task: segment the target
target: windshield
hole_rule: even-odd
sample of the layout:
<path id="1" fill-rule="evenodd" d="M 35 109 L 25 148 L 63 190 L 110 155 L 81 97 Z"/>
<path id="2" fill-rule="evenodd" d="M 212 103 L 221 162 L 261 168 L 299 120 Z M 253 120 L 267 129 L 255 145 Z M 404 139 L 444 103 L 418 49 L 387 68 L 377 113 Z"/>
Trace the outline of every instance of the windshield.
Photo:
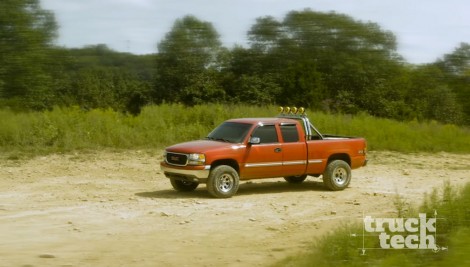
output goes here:
<path id="1" fill-rule="evenodd" d="M 224 122 L 212 131 L 205 139 L 235 143 L 241 143 L 245 138 L 248 132 L 252 125 L 250 124 L 230 122 Z"/>

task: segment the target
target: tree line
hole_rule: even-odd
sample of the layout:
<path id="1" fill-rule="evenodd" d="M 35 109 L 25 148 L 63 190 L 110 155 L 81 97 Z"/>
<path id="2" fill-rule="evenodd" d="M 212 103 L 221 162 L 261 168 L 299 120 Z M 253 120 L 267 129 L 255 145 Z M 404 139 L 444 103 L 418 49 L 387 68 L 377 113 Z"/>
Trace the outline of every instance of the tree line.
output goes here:
<path id="1" fill-rule="evenodd" d="M 237 103 L 257 105 L 275 104 L 304 106 L 312 110 L 353 114 L 363 111 L 375 116 L 403 120 L 434 120 L 446 123 L 470 125 L 470 44 L 462 43 L 449 53 L 432 63 L 416 65 L 408 63 L 397 52 L 396 36 L 375 23 L 359 21 L 344 14 L 319 12 L 308 9 L 288 12 L 282 20 L 269 16 L 258 18 L 247 33 L 248 46 L 223 47 L 218 33 L 211 23 L 189 15 L 176 20 L 164 38 L 158 43 L 155 54 L 136 55 L 114 51 L 102 43 L 74 49 L 56 46 L 54 42 L 57 37 L 57 25 L 53 13 L 41 8 L 39 0 L 1 0 L 0 6 L 0 108 L 19 110 L 43 110 L 58 106 L 78 106 L 84 109 L 109 108 L 137 115 L 143 105 L 175 102 L 191 106 L 206 103 Z"/>

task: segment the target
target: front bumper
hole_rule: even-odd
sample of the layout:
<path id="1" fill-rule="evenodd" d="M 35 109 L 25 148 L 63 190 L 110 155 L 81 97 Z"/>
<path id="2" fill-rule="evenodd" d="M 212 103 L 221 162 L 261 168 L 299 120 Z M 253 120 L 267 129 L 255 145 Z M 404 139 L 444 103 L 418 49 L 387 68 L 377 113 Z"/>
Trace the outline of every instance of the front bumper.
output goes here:
<path id="1" fill-rule="evenodd" d="M 163 172 L 167 178 L 169 178 L 187 181 L 203 183 L 207 180 L 210 172 L 210 165 L 198 166 L 189 166 L 179 167 L 170 165 L 165 162 L 161 162 L 160 167 Z"/>

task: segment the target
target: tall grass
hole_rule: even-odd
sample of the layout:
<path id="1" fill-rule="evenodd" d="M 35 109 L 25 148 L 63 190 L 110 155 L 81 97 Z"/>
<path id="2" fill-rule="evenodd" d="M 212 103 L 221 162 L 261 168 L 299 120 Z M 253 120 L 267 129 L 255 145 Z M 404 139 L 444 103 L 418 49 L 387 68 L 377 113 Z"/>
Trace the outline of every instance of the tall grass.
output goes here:
<path id="1" fill-rule="evenodd" d="M 43 112 L 17 113 L 7 110 L 0 110 L 0 148 L 5 151 L 12 150 L 30 152 L 52 152 L 82 149 L 109 148 L 127 149 L 134 148 L 158 148 L 175 143 L 204 137 L 217 125 L 227 119 L 238 117 L 271 117 L 277 115 L 277 108 L 273 106 L 262 107 L 238 105 L 225 105 L 217 104 L 188 107 L 176 104 L 164 104 L 157 106 L 148 106 L 136 117 L 109 110 L 95 110 L 85 111 L 76 107 L 58 108 Z M 406 123 L 377 118 L 364 114 L 353 116 L 309 112 L 310 118 L 320 131 L 324 133 L 366 137 L 371 150 L 390 150 L 406 152 L 424 151 L 429 152 L 442 151 L 464 153 L 470 152 L 470 130 L 452 125 L 444 125 L 433 122 L 428 123 L 410 122 Z"/>
<path id="2" fill-rule="evenodd" d="M 321 113 L 314 113 L 310 115 L 311 120 L 322 132 L 365 137 L 371 150 L 387 150 L 403 152 L 444 152 L 470 153 L 470 129 L 451 125 L 440 124 L 434 121 L 428 122 L 420 122 L 416 121 L 406 122 L 401 122 L 382 118 L 378 118 L 365 114 L 359 114 L 355 116 L 347 115 L 333 115 Z"/>
<path id="3" fill-rule="evenodd" d="M 298 267 L 317 266 L 349 266 L 432 266 L 470 266 L 470 219 L 470 183 L 460 190 L 446 183 L 441 190 L 434 190 L 430 195 L 426 196 L 425 200 L 418 210 L 410 209 L 407 213 L 396 217 L 411 218 L 416 218 L 418 213 L 426 213 L 428 218 L 434 218 L 434 211 L 438 211 L 436 226 L 437 236 L 436 245 L 440 246 L 440 250 L 436 252 L 429 250 L 369 249 L 366 253 L 362 253 L 362 237 L 352 237 L 350 233 L 362 233 L 362 223 L 344 225 L 331 234 L 324 237 L 312 246 L 311 252 L 289 257 L 275 264 L 274 266 L 294 266 Z M 369 248 L 380 248 L 376 235 L 373 240 L 366 237 L 364 247 Z"/>

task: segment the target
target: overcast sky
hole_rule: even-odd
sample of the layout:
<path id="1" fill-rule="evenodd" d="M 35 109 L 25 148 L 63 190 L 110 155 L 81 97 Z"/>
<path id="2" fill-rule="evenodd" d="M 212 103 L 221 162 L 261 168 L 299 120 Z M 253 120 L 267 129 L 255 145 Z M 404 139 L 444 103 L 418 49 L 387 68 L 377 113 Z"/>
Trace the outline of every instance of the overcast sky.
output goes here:
<path id="1" fill-rule="evenodd" d="M 391 31 L 397 36 L 399 53 L 410 63 L 431 63 L 445 54 L 450 53 L 462 42 L 470 43 L 470 0 L 465 0 L 40 0 L 43 8 L 53 11 L 60 26 L 57 44 L 66 47 L 81 47 L 86 45 L 105 44 L 117 51 L 145 54 L 157 52 L 156 46 L 171 29 L 175 20 L 190 14 L 203 21 L 211 22 L 221 36 L 221 40 L 227 48 L 231 48 L 236 44 L 246 44 L 246 33 L 255 22 L 256 18 L 270 15 L 281 21 L 289 11 L 295 10 L 299 11 L 308 8 L 315 11 L 344 13 L 358 20 L 376 22 L 385 30 Z"/>

